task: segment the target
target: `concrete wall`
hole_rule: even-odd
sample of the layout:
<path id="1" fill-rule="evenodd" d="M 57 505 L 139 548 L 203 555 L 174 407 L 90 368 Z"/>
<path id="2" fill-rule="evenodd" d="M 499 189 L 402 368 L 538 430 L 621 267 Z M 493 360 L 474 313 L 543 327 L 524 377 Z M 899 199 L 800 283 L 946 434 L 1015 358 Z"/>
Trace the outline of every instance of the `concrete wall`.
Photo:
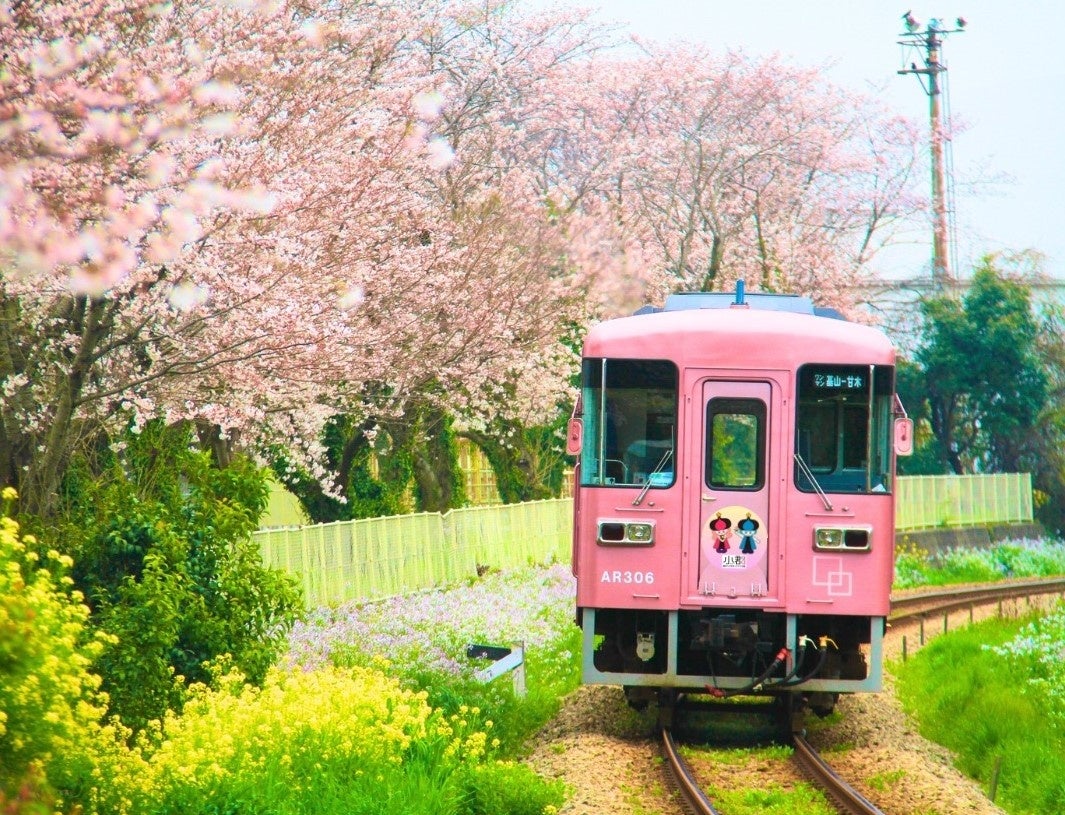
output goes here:
<path id="1" fill-rule="evenodd" d="M 1018 523 L 1016 524 L 996 524 L 982 527 L 946 528 L 899 532 L 896 536 L 896 543 L 911 545 L 930 553 L 958 547 L 985 548 L 1003 540 L 1029 538 L 1042 538 L 1047 535 L 1038 523 Z"/>

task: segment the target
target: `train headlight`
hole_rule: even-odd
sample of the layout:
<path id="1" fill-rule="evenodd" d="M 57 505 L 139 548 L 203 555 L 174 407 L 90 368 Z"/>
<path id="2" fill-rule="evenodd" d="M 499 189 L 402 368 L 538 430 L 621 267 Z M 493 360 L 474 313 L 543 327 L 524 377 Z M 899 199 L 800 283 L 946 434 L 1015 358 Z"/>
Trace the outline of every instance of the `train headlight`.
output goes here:
<path id="1" fill-rule="evenodd" d="M 838 528 L 819 528 L 815 530 L 815 544 L 816 548 L 823 549 L 839 548 L 842 544 L 843 538 L 843 530 Z"/>
<path id="2" fill-rule="evenodd" d="M 648 546 L 654 544 L 654 523 L 648 522 L 608 521 L 603 519 L 598 525 L 598 544 L 609 546 Z"/>
<path id="3" fill-rule="evenodd" d="M 638 543 L 651 543 L 653 539 L 654 526 L 649 523 L 626 523 L 626 536 L 630 541 Z"/>
<path id="4" fill-rule="evenodd" d="M 871 527 L 816 527 L 814 531 L 814 548 L 820 550 L 838 550 L 869 551 L 872 531 Z"/>

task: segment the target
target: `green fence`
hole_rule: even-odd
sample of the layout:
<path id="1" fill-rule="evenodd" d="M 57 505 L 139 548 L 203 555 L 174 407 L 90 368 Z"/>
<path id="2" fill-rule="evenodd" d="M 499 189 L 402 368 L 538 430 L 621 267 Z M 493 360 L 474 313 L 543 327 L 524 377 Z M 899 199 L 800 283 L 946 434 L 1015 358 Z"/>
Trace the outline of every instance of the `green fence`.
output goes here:
<path id="1" fill-rule="evenodd" d="M 555 499 L 502 506 L 456 509 L 445 514 L 427 513 L 258 531 L 255 535 L 266 565 L 289 572 L 301 580 L 308 608 L 355 600 L 372 600 L 452 583 L 476 576 L 481 567 L 505 568 L 553 559 L 569 561 L 571 548 L 572 499 Z"/>
<path id="2" fill-rule="evenodd" d="M 265 530 L 255 533 L 266 565 L 293 573 L 301 580 L 308 608 L 354 600 L 373 600 L 457 582 L 474 577 L 482 567 L 504 568 L 552 560 L 569 561 L 571 547 L 572 499 L 564 498 L 518 504 L 464 508 L 443 514 L 428 513 Z M 897 527 L 900 531 L 1029 522 L 1033 521 L 1031 484 L 1029 474 L 902 477 L 898 479 Z"/>
<path id="3" fill-rule="evenodd" d="M 896 511 L 896 528 L 901 531 L 946 527 L 980 526 L 1004 523 L 1027 523 L 1033 520 L 1033 497 L 1030 473 L 1013 474 L 965 475 L 959 476 L 911 476 L 899 478 Z"/>

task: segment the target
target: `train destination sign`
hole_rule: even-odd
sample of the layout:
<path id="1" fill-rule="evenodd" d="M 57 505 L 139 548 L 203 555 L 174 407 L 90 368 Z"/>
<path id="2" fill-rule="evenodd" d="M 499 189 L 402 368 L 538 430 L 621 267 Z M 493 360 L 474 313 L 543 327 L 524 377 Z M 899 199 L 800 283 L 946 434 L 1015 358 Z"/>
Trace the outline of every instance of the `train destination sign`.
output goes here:
<path id="1" fill-rule="evenodd" d="M 869 372 L 862 370 L 831 368 L 825 369 L 815 369 L 807 373 L 808 381 L 815 391 L 863 391 L 867 386 Z"/>

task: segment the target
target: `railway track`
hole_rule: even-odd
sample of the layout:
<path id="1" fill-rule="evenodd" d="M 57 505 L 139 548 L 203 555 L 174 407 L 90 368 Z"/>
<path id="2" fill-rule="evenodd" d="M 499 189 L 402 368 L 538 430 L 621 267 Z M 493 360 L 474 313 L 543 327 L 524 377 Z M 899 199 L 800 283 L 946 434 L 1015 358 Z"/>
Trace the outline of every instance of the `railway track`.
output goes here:
<path id="1" fill-rule="evenodd" d="M 793 734 L 793 758 L 800 772 L 820 787 L 844 815 L 886 815 L 882 811 L 864 797 L 839 776 L 801 734 Z M 721 815 L 702 789 L 691 768 L 680 754 L 671 731 L 662 729 L 660 749 L 670 778 L 680 794 L 683 807 L 693 815 Z"/>
<path id="2" fill-rule="evenodd" d="M 841 813 L 848 815 L 886 815 L 882 811 L 864 797 L 839 776 L 801 734 L 793 734 L 794 760 L 801 773 L 812 780 L 836 805 Z M 670 730 L 662 729 L 660 749 L 673 784 L 680 794 L 684 809 L 694 815 L 721 815 L 702 789 L 691 768 L 678 751 L 676 743 Z"/>
<path id="3" fill-rule="evenodd" d="M 800 734 L 793 734 L 794 759 L 804 774 L 814 780 L 838 806 L 841 812 L 850 815 L 885 815 L 882 811 L 843 780 L 809 743 Z"/>
<path id="4" fill-rule="evenodd" d="M 944 589 L 901 597 L 894 597 L 891 602 L 891 612 L 888 618 L 889 623 L 899 623 L 935 613 L 945 613 L 978 605 L 1016 598 L 1048 594 L 1065 594 L 1065 577 L 1051 579 L 1027 580 L 981 586 Z"/>
<path id="5" fill-rule="evenodd" d="M 948 589 L 924 593 L 894 600 L 889 621 L 899 623 L 926 616 L 1015 598 L 1049 594 L 1065 594 L 1065 579 L 1049 579 L 961 589 Z M 792 736 L 793 759 L 802 774 L 822 789 L 843 815 L 887 815 L 847 783 L 799 732 Z M 661 732 L 660 750 L 670 779 L 680 795 L 684 809 L 693 815 L 720 815 L 696 779 L 691 768 L 680 754 L 671 731 L 664 728 Z"/>

